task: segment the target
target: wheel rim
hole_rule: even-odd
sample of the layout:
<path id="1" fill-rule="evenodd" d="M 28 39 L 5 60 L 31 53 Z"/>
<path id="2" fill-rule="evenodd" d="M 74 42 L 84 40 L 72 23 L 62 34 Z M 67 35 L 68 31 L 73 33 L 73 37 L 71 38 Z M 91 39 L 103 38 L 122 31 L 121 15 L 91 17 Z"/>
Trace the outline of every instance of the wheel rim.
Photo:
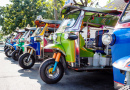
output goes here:
<path id="1" fill-rule="evenodd" d="M 16 60 L 18 57 L 18 53 L 16 51 L 15 56 Z"/>
<path id="2" fill-rule="evenodd" d="M 28 62 L 28 57 L 25 57 L 23 60 L 23 64 L 26 66 L 30 66 L 32 64 L 32 60 L 31 56 Z"/>
<path id="3" fill-rule="evenodd" d="M 55 64 L 50 64 L 52 65 L 47 66 L 46 71 L 46 76 L 51 79 L 57 78 L 59 75 L 59 68 L 58 65 L 56 69 L 55 72 L 52 73 L 54 65 Z"/>
<path id="4" fill-rule="evenodd" d="M 12 50 L 10 50 L 7 52 L 8 56 L 11 56 L 12 52 Z"/>

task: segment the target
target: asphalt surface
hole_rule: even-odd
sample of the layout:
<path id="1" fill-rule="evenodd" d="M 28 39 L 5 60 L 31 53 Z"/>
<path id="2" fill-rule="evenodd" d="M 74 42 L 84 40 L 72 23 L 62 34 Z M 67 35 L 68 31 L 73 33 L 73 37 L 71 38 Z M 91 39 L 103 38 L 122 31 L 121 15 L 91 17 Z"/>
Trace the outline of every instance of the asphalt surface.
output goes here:
<path id="1" fill-rule="evenodd" d="M 11 58 L 7 58 L 4 53 L 3 49 L 3 45 L 0 45 L 0 90 L 114 90 L 113 85 L 113 75 L 112 73 L 104 72 L 77 72 L 70 70 L 69 71 L 70 75 L 64 75 L 60 82 L 59 82 L 56 84 L 47 84 L 42 81 L 39 75 L 39 69 L 40 63 L 36 63 L 32 69 L 25 70 L 23 69 L 19 66 L 17 61 L 15 61 Z"/>

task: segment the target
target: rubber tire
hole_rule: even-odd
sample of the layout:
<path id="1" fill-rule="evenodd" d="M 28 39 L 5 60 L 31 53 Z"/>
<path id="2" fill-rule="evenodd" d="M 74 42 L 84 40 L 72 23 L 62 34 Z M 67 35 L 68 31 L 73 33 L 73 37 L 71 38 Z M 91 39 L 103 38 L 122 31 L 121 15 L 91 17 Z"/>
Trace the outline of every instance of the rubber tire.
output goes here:
<path id="1" fill-rule="evenodd" d="M 26 54 L 22 54 L 19 58 L 18 60 L 19 62 L 20 67 L 22 67 L 24 69 L 28 69 L 32 68 L 35 63 L 35 59 L 33 55 L 32 54 L 30 58 L 32 58 L 32 64 L 28 66 L 25 66 L 23 62 L 23 60 L 24 58 L 29 56 L 31 54 L 27 53 L 24 53 Z"/>
<path id="2" fill-rule="evenodd" d="M 4 49 L 4 53 L 8 48 L 8 46 L 5 46 Z"/>
<path id="3" fill-rule="evenodd" d="M 16 61 L 18 61 L 19 57 L 21 54 L 21 52 L 19 56 L 18 54 L 18 57 L 15 57 L 15 54 L 20 52 L 18 51 L 20 50 L 14 50 L 12 53 L 12 58 Z"/>
<path id="4" fill-rule="evenodd" d="M 117 90 L 130 90 L 130 85 L 125 85 L 127 86 L 124 86 Z"/>
<path id="5" fill-rule="evenodd" d="M 64 73 L 64 69 L 62 63 L 60 62 L 59 61 L 57 65 L 59 68 L 59 72 L 60 70 L 59 76 L 57 78 L 53 79 L 48 78 L 45 73 L 46 69 L 47 66 L 51 64 L 54 64 L 55 63 L 55 59 L 51 58 L 52 59 L 48 59 L 42 63 L 39 69 L 41 79 L 46 83 L 49 84 L 54 84 L 61 80 L 61 78 L 62 78 Z"/>
<path id="6" fill-rule="evenodd" d="M 6 54 L 12 49 L 8 49 L 5 51 L 5 55 L 8 57 L 11 57 L 11 55 Z M 12 52 L 13 52 L 13 51 L 12 50 Z"/>

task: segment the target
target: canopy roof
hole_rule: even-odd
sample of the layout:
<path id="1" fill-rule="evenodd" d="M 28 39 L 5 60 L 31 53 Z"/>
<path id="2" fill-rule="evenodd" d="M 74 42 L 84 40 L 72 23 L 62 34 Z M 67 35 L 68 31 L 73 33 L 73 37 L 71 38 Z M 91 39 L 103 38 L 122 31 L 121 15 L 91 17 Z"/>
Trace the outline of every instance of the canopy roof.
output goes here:
<path id="1" fill-rule="evenodd" d="M 96 8 L 88 7 L 83 7 L 73 6 L 69 5 L 71 6 L 66 6 L 62 8 L 61 13 L 61 14 L 65 14 L 64 15 L 74 11 L 77 10 L 82 10 L 86 12 L 99 13 L 113 15 L 119 15 L 123 12 L 120 11 L 109 9 Z"/>
<path id="2" fill-rule="evenodd" d="M 34 27 L 26 27 L 25 29 L 26 31 L 31 30 L 36 30 L 38 28 Z"/>
<path id="3" fill-rule="evenodd" d="M 24 33 L 25 31 L 25 29 L 22 29 L 18 30 L 14 30 L 18 33 Z"/>
<path id="4" fill-rule="evenodd" d="M 117 16 L 121 15 L 122 12 L 120 11 L 108 9 L 97 8 L 87 7 L 70 6 L 66 6 L 62 8 L 61 15 L 64 15 L 66 19 L 67 18 L 69 18 L 78 17 L 76 16 L 80 14 L 74 13 L 82 10 L 85 11 L 85 15 L 83 20 L 84 22 L 88 22 L 89 26 L 96 27 L 102 27 L 103 25 L 107 26 L 111 26 L 112 27 L 116 25 L 114 24 L 116 24 L 119 17 Z"/>
<path id="5" fill-rule="evenodd" d="M 62 22 L 62 20 L 47 20 L 49 19 L 37 20 L 36 18 L 35 23 L 37 21 L 38 23 L 38 20 L 40 24 L 44 23 L 53 24 L 61 24 Z"/>
<path id="6" fill-rule="evenodd" d="M 62 22 L 62 20 L 51 20 L 46 19 L 42 20 L 38 20 L 41 22 L 52 24 L 61 24 Z"/>

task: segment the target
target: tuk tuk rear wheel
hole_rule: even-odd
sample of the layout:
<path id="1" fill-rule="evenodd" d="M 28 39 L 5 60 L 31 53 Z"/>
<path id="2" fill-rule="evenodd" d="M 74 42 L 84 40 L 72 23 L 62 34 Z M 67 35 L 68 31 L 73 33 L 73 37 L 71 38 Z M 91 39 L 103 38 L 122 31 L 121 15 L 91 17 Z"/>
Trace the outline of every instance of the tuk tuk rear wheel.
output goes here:
<path id="1" fill-rule="evenodd" d="M 7 57 L 11 57 L 12 55 L 13 50 L 9 49 L 8 48 L 5 52 L 5 54 Z"/>
<path id="2" fill-rule="evenodd" d="M 64 69 L 62 63 L 60 62 L 58 62 L 57 67 L 55 72 L 52 72 L 55 62 L 55 59 L 51 59 L 53 58 L 49 59 L 43 62 L 40 67 L 39 70 L 41 79 L 46 83 L 48 84 L 52 84 L 56 83 L 62 79 L 60 78 L 62 78 L 64 73 Z"/>
<path id="3" fill-rule="evenodd" d="M 18 62 L 19 60 L 19 65 L 24 69 L 31 69 L 29 68 L 33 67 L 34 63 L 35 63 L 35 59 L 33 55 L 32 54 L 30 58 L 28 62 L 28 58 L 30 54 L 28 53 L 24 53 L 26 54 L 23 54 L 20 56 Z"/>
<path id="4" fill-rule="evenodd" d="M 130 90 L 130 85 L 126 85 L 126 86 L 121 87 L 119 90 Z"/>
<path id="5" fill-rule="evenodd" d="M 19 57 L 22 53 L 21 50 L 19 54 L 19 51 L 20 50 L 16 50 L 12 52 L 12 58 L 16 61 L 18 61 Z"/>

